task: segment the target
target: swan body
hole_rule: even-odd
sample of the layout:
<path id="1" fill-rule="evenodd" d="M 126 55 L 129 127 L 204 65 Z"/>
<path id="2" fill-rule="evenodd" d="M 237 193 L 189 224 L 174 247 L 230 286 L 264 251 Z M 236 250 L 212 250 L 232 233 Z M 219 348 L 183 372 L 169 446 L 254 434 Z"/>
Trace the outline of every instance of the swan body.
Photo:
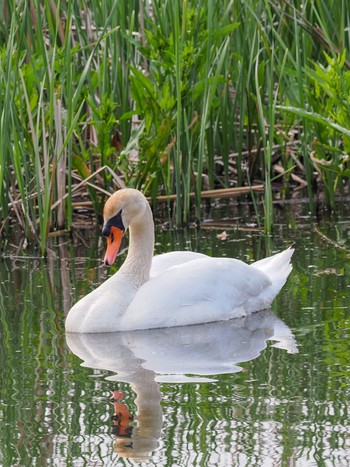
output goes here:
<path id="1" fill-rule="evenodd" d="M 146 198 L 139 191 L 132 189 L 123 189 L 113 194 L 105 204 L 103 234 L 109 239 L 105 260 L 105 264 L 112 264 L 118 252 L 122 236 L 129 227 L 130 233 L 129 251 L 126 259 L 119 271 L 73 306 L 66 319 L 66 328 L 67 332 L 90 333 L 125 331 L 180 326 L 220 321 L 244 316 L 269 307 L 271 303 L 284 284 L 292 269 L 290 260 L 294 250 L 290 248 L 282 252 L 249 265 L 237 259 L 223 258 L 214 258 L 198 253 L 184 251 L 167 253 L 153 257 L 154 239 L 154 227 L 152 213 Z"/>

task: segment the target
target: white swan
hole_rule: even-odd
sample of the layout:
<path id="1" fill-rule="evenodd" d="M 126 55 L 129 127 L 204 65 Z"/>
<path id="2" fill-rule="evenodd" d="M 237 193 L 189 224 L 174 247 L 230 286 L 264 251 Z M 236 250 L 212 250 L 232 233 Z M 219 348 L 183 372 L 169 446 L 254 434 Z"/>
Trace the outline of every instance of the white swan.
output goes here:
<path id="1" fill-rule="evenodd" d="M 119 271 L 73 306 L 69 312 L 66 321 L 67 332 L 93 333 L 170 327 L 220 321 L 244 316 L 250 313 L 267 308 L 281 289 L 292 269 L 290 260 L 294 250 L 290 248 L 282 252 L 249 265 L 237 259 L 223 258 L 212 258 L 202 254 L 184 251 L 168 253 L 153 257 L 154 239 L 154 227 L 152 213 L 148 202 L 140 191 L 133 189 L 122 189 L 112 195 L 107 201 L 104 208 L 104 218 L 103 235 L 107 237 L 108 244 L 104 264 L 112 264 L 117 256 L 123 234 L 129 227 L 130 233 L 129 251 L 126 259 Z"/>

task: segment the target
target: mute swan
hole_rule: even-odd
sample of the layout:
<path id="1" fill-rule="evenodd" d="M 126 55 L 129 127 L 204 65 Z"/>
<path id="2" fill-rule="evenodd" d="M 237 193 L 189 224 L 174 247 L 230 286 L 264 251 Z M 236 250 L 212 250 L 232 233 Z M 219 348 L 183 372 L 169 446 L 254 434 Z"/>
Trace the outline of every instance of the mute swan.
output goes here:
<path id="1" fill-rule="evenodd" d="M 137 190 L 125 188 L 116 192 L 107 201 L 104 207 L 104 223 L 102 232 L 107 238 L 107 250 L 105 256 L 105 265 L 112 265 L 117 255 L 122 237 L 129 227 L 130 233 L 129 251 L 126 260 L 118 271 L 101 285 L 74 305 L 68 313 L 65 326 L 68 332 L 95 333 L 171 327 L 218 321 L 245 316 L 253 312 L 268 308 L 284 284 L 292 269 L 290 260 L 294 250 L 290 248 L 282 252 L 249 265 L 237 259 L 223 258 L 214 258 L 198 253 L 184 251 L 167 253 L 153 257 L 154 239 L 154 227 L 152 213 L 148 202 L 142 193 Z"/>

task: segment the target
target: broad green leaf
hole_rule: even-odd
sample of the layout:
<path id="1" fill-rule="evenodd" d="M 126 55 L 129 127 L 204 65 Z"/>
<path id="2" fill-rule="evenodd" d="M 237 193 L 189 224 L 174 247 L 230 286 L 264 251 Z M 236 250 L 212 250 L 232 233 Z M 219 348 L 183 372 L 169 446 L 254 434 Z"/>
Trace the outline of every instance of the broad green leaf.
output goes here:
<path id="1" fill-rule="evenodd" d="M 278 105 L 277 104 L 276 109 L 288 112 L 298 116 L 321 124 L 340 132 L 350 138 L 350 130 L 328 119 L 317 113 L 294 107 L 289 107 Z"/>

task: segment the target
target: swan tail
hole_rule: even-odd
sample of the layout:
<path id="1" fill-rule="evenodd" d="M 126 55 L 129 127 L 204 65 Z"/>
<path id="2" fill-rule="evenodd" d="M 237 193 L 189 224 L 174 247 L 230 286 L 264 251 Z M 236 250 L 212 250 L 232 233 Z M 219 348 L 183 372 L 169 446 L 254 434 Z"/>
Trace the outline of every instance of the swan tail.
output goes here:
<path id="1" fill-rule="evenodd" d="M 292 269 L 291 258 L 294 252 L 293 248 L 289 247 L 289 248 L 272 256 L 258 261 L 250 265 L 250 267 L 260 270 L 267 275 L 271 282 L 271 285 L 265 290 L 263 300 L 266 306 L 269 306 L 284 285 Z"/>

